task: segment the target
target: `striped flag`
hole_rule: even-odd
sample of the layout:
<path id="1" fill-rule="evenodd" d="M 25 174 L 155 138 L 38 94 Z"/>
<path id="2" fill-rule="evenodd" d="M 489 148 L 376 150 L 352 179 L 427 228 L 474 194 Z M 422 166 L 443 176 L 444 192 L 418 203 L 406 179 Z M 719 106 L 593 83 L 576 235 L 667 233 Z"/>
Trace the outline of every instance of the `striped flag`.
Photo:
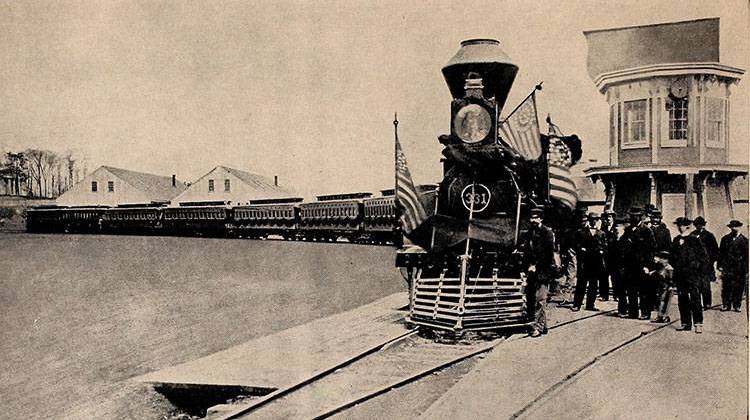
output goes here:
<path id="1" fill-rule="evenodd" d="M 408 234 L 415 229 L 426 220 L 427 216 L 411 177 L 407 164 L 406 158 L 397 137 L 395 143 L 396 181 L 395 192 L 397 201 L 402 211 L 400 217 L 404 233 Z"/>
<path id="2" fill-rule="evenodd" d="M 572 157 L 569 149 L 563 141 L 557 137 L 550 137 L 548 161 L 549 179 L 549 195 L 551 199 L 556 199 L 573 210 L 575 208 L 578 200 L 577 190 L 569 168 L 572 166 Z"/>
<path id="3" fill-rule="evenodd" d="M 531 93 L 503 122 L 500 126 L 501 137 L 507 144 L 524 158 L 528 160 L 536 160 L 541 156 L 542 150 L 540 138 L 540 133 L 535 100 L 535 92 Z"/>

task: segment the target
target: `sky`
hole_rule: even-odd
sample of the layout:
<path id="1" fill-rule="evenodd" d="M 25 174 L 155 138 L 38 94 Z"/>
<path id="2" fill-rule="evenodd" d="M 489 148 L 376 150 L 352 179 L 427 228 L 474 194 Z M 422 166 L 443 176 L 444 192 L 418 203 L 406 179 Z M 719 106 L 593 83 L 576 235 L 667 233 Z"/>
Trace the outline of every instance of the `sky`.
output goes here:
<path id="1" fill-rule="evenodd" d="M 495 38 L 520 69 L 505 108 L 511 110 L 542 80 L 544 88 L 537 100 L 541 120 L 548 112 L 565 133 L 577 133 L 584 141 L 584 158 L 607 163 L 608 108 L 586 71 L 586 43 L 581 31 L 720 16 L 721 63 L 748 69 L 748 3 L 744 1 L 409 1 L 144 1 L 20 2 L 0 0 L 0 150 L 39 148 L 85 155 L 89 172 L 100 164 L 166 175 L 175 174 L 183 181 L 194 181 L 218 164 L 272 176 L 304 195 L 376 190 L 393 187 L 393 114 L 398 111 L 400 138 L 416 183 L 438 182 L 441 176 L 439 135 L 449 131 L 451 97 L 440 71 L 458 49 L 460 41 L 471 38 Z M 743 80 L 732 88 L 732 154 L 735 164 L 748 162 L 748 82 Z"/>

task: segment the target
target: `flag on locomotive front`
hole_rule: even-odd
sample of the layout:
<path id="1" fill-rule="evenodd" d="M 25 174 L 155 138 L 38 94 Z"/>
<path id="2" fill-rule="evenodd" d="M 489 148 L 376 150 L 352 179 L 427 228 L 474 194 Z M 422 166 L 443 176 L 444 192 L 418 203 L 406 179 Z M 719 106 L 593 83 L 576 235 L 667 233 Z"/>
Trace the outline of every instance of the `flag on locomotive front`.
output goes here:
<path id="1" fill-rule="evenodd" d="M 500 127 L 501 138 L 515 151 L 521 155 L 525 160 L 536 160 L 542 155 L 542 146 L 540 140 L 540 133 L 535 100 L 535 91 L 541 89 L 541 85 L 538 85 L 532 93 L 504 120 Z"/>
<path id="2" fill-rule="evenodd" d="M 404 234 L 409 234 L 426 220 L 427 216 L 411 177 L 407 164 L 406 158 L 401 147 L 398 137 L 395 138 L 395 170 L 396 174 L 395 181 L 395 194 L 398 205 L 401 211 L 400 219 Z"/>
<path id="3" fill-rule="evenodd" d="M 549 197 L 560 202 L 571 209 L 575 209 L 578 199 L 578 193 L 569 168 L 574 164 L 573 156 L 570 149 L 566 143 L 561 137 L 553 136 L 549 138 L 548 160 L 549 182 Z"/>

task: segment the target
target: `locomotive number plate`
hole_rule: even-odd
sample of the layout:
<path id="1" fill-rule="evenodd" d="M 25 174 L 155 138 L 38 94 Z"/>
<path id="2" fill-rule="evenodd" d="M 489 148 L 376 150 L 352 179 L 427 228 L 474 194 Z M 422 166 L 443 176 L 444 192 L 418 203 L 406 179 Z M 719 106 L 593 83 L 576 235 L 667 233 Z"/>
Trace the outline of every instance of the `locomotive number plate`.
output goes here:
<path id="1" fill-rule="evenodd" d="M 470 184 L 465 187 L 462 192 L 462 201 L 465 208 L 471 212 L 481 212 L 487 208 L 491 199 L 491 194 L 489 188 L 482 184 L 474 183 L 475 184 Z"/>

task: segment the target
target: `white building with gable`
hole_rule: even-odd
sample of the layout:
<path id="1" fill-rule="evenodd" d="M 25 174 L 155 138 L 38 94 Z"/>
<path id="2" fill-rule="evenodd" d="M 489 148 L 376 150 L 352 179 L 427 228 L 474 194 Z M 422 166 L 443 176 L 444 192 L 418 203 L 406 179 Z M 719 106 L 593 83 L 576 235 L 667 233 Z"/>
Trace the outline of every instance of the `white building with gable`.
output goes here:
<path id="1" fill-rule="evenodd" d="M 270 179 L 260 175 L 224 166 L 217 166 L 193 183 L 183 192 L 172 200 L 171 206 L 204 205 L 212 204 L 217 205 L 245 205 L 251 200 L 294 198 L 296 193 L 293 189 L 278 186 L 278 178 Z"/>
<path id="2" fill-rule="evenodd" d="M 56 199 L 56 204 L 62 206 L 108 206 L 167 203 L 186 189 L 185 185 L 174 177 L 164 176 L 128 170 L 106 166 L 101 166 Z"/>

